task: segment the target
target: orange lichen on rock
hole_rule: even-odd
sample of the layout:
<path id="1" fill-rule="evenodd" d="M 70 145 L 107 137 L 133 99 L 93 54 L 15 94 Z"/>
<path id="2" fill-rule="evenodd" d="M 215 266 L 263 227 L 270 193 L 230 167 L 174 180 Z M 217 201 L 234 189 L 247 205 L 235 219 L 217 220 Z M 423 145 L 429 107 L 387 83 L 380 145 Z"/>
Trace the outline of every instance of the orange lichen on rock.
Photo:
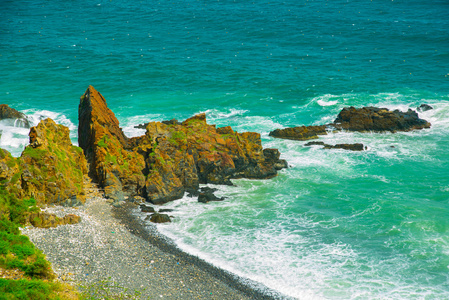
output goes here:
<path id="1" fill-rule="evenodd" d="M 85 194 L 83 180 L 84 175 L 87 174 L 87 163 L 82 152 L 81 148 L 72 145 L 69 135 L 69 129 L 65 126 L 56 124 L 52 119 L 44 119 L 36 126 L 31 128 L 29 133 L 30 143 L 22 153 L 21 157 L 17 158 L 13 158 L 6 150 L 1 150 L 0 161 L 0 176 L 6 191 L 12 194 L 19 199 L 28 198 L 34 198 L 38 205 L 45 204 L 61 204 L 68 199 L 72 202 L 84 203 L 85 199 Z"/>
<path id="2" fill-rule="evenodd" d="M 181 198 L 185 192 L 198 190 L 200 183 L 231 184 L 230 178 L 255 178 L 259 179 L 270 178 L 276 175 L 278 170 L 286 167 L 286 162 L 279 159 L 279 152 L 274 149 L 262 149 L 260 134 L 252 132 L 238 133 L 233 131 L 231 127 L 217 128 L 208 124 L 204 113 L 189 118 L 181 123 L 174 119 L 169 121 L 147 123 L 145 136 L 129 139 L 123 133 L 113 112 L 107 108 L 105 98 L 90 85 L 81 99 L 79 109 L 79 141 L 90 164 L 90 172 L 105 191 L 106 196 L 118 201 L 127 196 L 141 196 L 152 203 L 159 204 Z"/>

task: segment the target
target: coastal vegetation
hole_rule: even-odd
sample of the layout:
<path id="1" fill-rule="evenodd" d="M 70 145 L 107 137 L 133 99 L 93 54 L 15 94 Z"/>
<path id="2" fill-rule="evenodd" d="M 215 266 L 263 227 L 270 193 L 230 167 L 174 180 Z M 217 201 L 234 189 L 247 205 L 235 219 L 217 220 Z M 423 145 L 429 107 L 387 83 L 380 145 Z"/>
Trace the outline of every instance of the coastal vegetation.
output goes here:
<path id="1" fill-rule="evenodd" d="M 21 234 L 20 227 L 25 226 L 27 222 L 27 217 L 30 212 L 39 211 L 35 200 L 31 198 L 25 199 L 19 199 L 6 191 L 3 185 L 0 188 L 0 272 L 2 276 L 0 279 L 0 299 L 75 299 L 77 294 L 72 287 L 55 281 L 55 275 L 52 270 L 49 262 L 45 259 L 45 255 L 38 249 L 34 245 L 27 236 Z"/>

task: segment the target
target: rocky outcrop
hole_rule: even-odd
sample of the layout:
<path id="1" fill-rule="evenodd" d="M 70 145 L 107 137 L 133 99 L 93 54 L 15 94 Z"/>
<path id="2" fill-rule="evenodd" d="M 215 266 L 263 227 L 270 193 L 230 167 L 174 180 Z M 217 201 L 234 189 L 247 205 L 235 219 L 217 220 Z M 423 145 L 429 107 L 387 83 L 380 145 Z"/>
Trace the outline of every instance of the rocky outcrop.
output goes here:
<path id="1" fill-rule="evenodd" d="M 147 123 L 145 136 L 128 139 L 119 128 L 119 124 L 112 111 L 107 108 L 106 101 L 91 85 L 81 98 L 79 110 L 79 141 L 90 164 L 90 172 L 105 191 L 106 196 L 118 201 L 123 199 L 125 195 L 130 196 L 138 195 L 155 204 L 160 204 L 181 198 L 185 192 L 197 190 L 200 183 L 231 184 L 230 179 L 243 178 L 264 179 L 276 176 L 278 170 L 286 166 L 286 162 L 280 159 L 278 150 L 262 148 L 260 134 L 252 132 L 237 133 L 230 127 L 217 128 L 213 125 L 207 124 L 205 114 L 196 115 L 182 122 L 175 120 Z"/>
<path id="2" fill-rule="evenodd" d="M 355 151 L 362 151 L 367 149 L 367 147 L 360 143 L 348 144 L 342 144 L 330 145 L 320 141 L 312 141 L 314 142 L 309 142 L 304 145 L 305 146 L 315 146 L 313 145 L 323 146 L 324 149 L 341 149 Z"/>
<path id="3" fill-rule="evenodd" d="M 430 128 L 431 124 L 425 120 L 419 118 L 417 113 L 410 109 L 406 112 L 402 112 L 398 110 L 391 111 L 385 108 L 367 107 L 360 108 L 348 107 L 341 111 L 333 123 L 332 126 L 339 130 L 358 131 L 364 132 L 368 131 L 379 132 L 385 132 L 408 131 L 419 129 Z"/>
<path id="4" fill-rule="evenodd" d="M 277 138 L 289 139 L 294 140 L 302 140 L 317 139 L 319 135 L 325 135 L 327 134 L 325 125 L 321 126 L 302 126 L 290 128 L 281 129 L 277 129 L 269 133 L 269 137 L 270 136 Z"/>
<path id="5" fill-rule="evenodd" d="M 22 153 L 21 158 L 14 158 L 5 150 L 0 150 L 0 179 L 5 187 L 6 191 L 21 199 L 31 197 L 35 199 L 38 205 L 45 204 L 60 204 L 68 199 L 83 203 L 85 200 L 85 195 L 83 177 L 87 172 L 87 164 L 82 151 L 79 147 L 73 146 L 69 137 L 69 129 L 63 125 L 58 125 L 51 119 L 42 120 L 37 126 L 31 128 L 29 133 L 30 143 Z"/>
<path id="6" fill-rule="evenodd" d="M 31 128 L 29 133 L 30 141 L 30 145 L 25 148 L 20 158 L 23 171 L 21 177 L 21 186 L 26 195 L 33 197 L 38 203 L 59 204 L 68 199 L 72 199 L 85 203 L 85 195 L 83 177 L 87 172 L 87 164 L 82 151 L 79 147 L 73 146 L 69 136 L 69 129 L 65 126 L 56 124 L 52 119 L 45 119 L 36 126 Z"/>
<path id="7" fill-rule="evenodd" d="M 427 128 L 430 128 L 431 124 L 425 120 L 419 118 L 418 114 L 414 111 L 410 109 L 406 112 L 402 112 L 398 110 L 391 111 L 386 108 L 364 107 L 358 109 L 354 107 L 345 107 L 338 115 L 333 123 L 320 126 L 302 126 L 291 128 L 277 129 L 269 133 L 271 137 L 295 140 L 300 140 L 317 139 L 319 135 L 326 135 L 328 131 L 340 131 L 344 130 L 348 131 L 371 132 L 387 132 L 408 131 Z M 428 109 L 426 106 L 421 109 Z"/>
<path id="8" fill-rule="evenodd" d="M 14 109 L 9 107 L 7 104 L 0 104 L 0 120 L 10 120 L 11 126 L 30 128 L 30 124 L 28 119 L 27 119 L 26 115 Z"/>
<path id="9" fill-rule="evenodd" d="M 31 212 L 28 217 L 28 222 L 35 227 L 44 228 L 56 227 L 60 225 L 75 224 L 79 223 L 81 219 L 79 216 L 72 214 L 68 214 L 63 217 L 58 217 L 54 214 L 43 212 Z"/>
<path id="10" fill-rule="evenodd" d="M 91 86 L 89 87 L 81 98 L 79 108 L 79 126 L 78 133 L 80 146 L 83 150 L 87 160 L 90 165 L 89 174 L 104 190 L 106 196 L 116 201 L 124 200 L 125 193 L 132 194 L 140 194 L 145 184 L 145 176 L 141 173 L 145 166 L 144 157 L 136 152 L 126 150 L 129 148 L 129 140 L 124 134 L 114 113 L 108 108 L 104 97 Z"/>

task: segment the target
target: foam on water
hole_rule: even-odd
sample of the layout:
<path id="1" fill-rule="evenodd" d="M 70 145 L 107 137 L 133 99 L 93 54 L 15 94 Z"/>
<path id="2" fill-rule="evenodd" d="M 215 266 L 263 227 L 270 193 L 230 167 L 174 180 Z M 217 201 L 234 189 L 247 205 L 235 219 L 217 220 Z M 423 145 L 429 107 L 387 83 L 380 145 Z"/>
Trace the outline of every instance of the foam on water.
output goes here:
<path id="1" fill-rule="evenodd" d="M 158 114 L 147 114 L 143 115 L 137 115 L 125 118 L 119 122 L 121 126 L 123 131 L 127 137 L 136 137 L 144 135 L 146 130 L 141 128 L 135 128 L 136 126 L 155 121 L 159 121 L 159 122 L 163 120 L 162 115 Z"/>
<path id="2" fill-rule="evenodd" d="M 29 138 L 28 137 L 29 129 L 21 127 L 10 126 L 13 125 L 9 122 L 6 123 L 1 121 L 0 124 L 0 148 L 4 149 L 10 152 L 14 156 L 20 156 L 20 154 L 28 143 Z"/>
<path id="3" fill-rule="evenodd" d="M 304 147 L 305 142 L 276 139 L 267 136 L 266 132 L 281 125 L 274 119 L 254 116 L 238 115 L 232 120 L 235 128 L 263 132 L 264 147 L 280 148 L 283 158 L 289 162 L 290 168 L 282 171 L 278 177 L 269 181 L 236 180 L 234 187 L 216 186 L 218 195 L 228 197 L 225 201 L 205 204 L 198 203 L 195 198 L 186 198 L 164 205 L 174 209 L 175 220 L 169 225 L 159 225 L 160 231 L 176 241 L 181 248 L 236 274 L 262 283 L 291 297 L 311 299 L 400 299 L 421 298 L 430 295 L 441 297 L 449 296 L 449 292 L 444 285 L 439 288 L 434 285 L 434 281 L 445 282 L 438 276 L 419 274 L 410 277 L 410 272 L 421 267 L 421 262 L 413 259 L 423 255 L 430 260 L 429 251 L 434 251 L 434 255 L 447 254 L 448 242 L 438 233 L 423 239 L 414 236 L 414 231 L 435 232 L 435 224 L 413 219 L 412 223 L 392 222 L 393 217 L 385 217 L 385 225 L 375 225 L 379 216 L 390 213 L 386 199 L 403 199 L 400 178 L 385 171 L 376 171 L 377 168 L 396 168 L 395 164 L 419 164 L 433 162 L 436 158 L 431 154 L 439 139 L 435 139 L 436 132 L 447 131 L 446 123 L 448 106 L 445 102 L 425 101 L 436 108 L 419 114 L 433 123 L 432 129 L 402 133 L 365 133 L 345 132 L 331 133 L 319 139 L 330 144 L 360 142 L 368 146 L 368 151 L 356 152 L 340 150 L 325 150 L 319 147 Z M 417 107 L 415 103 L 400 103 L 400 96 L 396 94 L 382 94 L 375 97 L 384 101 L 375 105 L 404 111 Z M 375 182 L 380 186 L 389 187 L 390 191 L 380 192 L 378 198 L 368 191 Z M 372 226 L 379 226 L 377 232 L 370 229 L 369 222 L 375 222 Z M 376 238 L 385 240 L 383 244 L 369 241 Z M 408 285 L 401 281 L 402 276 L 408 276 Z M 409 249 L 404 251 L 397 247 L 398 243 Z M 367 220 L 367 225 L 359 224 L 363 218 Z M 435 268 L 439 268 L 441 262 L 434 262 Z M 421 197 L 418 188 L 415 197 Z M 352 244 L 357 239 L 363 239 L 358 243 Z M 334 108 L 326 114 L 334 114 Z M 347 186 L 347 182 L 358 183 Z M 217 118 L 214 122 L 224 121 Z"/>
<path id="4" fill-rule="evenodd" d="M 71 128 L 71 138 L 76 143 L 76 106 L 81 92 L 91 83 L 104 95 L 128 137 L 144 134 L 135 125 L 154 120 L 185 119 L 199 112 L 208 112 L 208 123 L 231 127 L 235 130 L 261 132 L 263 147 L 278 148 L 290 166 L 275 178 L 265 181 L 238 180 L 235 187 L 220 187 L 218 194 L 230 197 L 224 201 L 204 204 L 186 198 L 166 205 L 175 207 L 177 217 L 172 224 L 158 226 L 189 251 L 240 274 L 260 281 L 287 294 L 306 299 L 448 299 L 448 216 L 449 182 L 447 146 L 449 142 L 449 99 L 447 84 L 447 6 L 445 1 L 353 1 L 349 3 L 294 0 L 264 2 L 226 1 L 163 1 L 151 6 L 135 1 L 101 1 L 101 5 L 76 5 L 54 1 L 19 1 L 2 1 L 0 13 L 6 22 L 2 35 L 0 66 L 9 73 L 0 82 L 2 102 L 20 110 L 35 107 L 30 113 L 39 119 L 37 110 L 49 110 L 59 114 L 60 121 Z M 435 109 L 418 114 L 432 123 L 432 128 L 408 133 L 332 133 L 319 139 L 329 144 L 361 142 L 368 147 L 368 151 L 358 152 L 304 146 L 305 142 L 274 139 L 267 135 L 271 130 L 300 125 L 318 125 L 332 122 L 344 106 L 374 106 L 400 110 L 414 109 L 422 103 L 431 104 Z M 4 132 L 0 143 L 18 156 L 28 141 L 27 132 L 15 128 Z"/>

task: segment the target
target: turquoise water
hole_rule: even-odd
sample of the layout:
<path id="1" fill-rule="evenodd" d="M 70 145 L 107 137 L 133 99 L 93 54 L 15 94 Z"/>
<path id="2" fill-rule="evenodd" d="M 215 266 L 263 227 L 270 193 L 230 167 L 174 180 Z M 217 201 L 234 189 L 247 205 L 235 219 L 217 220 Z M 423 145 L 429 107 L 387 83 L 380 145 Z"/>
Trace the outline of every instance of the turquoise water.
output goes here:
<path id="1" fill-rule="evenodd" d="M 0 6 L 0 101 L 27 114 L 36 125 L 41 117 L 49 117 L 70 128 L 73 142 L 77 143 L 77 110 L 80 96 L 90 84 L 102 93 L 129 137 L 143 134 L 132 126 L 147 121 L 189 117 L 197 112 L 206 112 L 209 122 L 219 126 L 230 125 L 237 131 L 256 131 L 261 133 L 264 147 L 278 148 L 291 167 L 274 179 L 264 181 L 236 180 L 234 187 L 218 187 L 227 201 L 204 205 L 186 197 L 165 206 L 175 208 L 173 224 L 159 226 L 160 231 L 174 239 L 180 247 L 241 276 L 255 280 L 288 296 L 304 299 L 449 299 L 449 152 L 449 1 L 292 1 L 115 1 L 2 1 Z M 331 122 L 343 107 L 372 105 L 404 110 L 418 107 L 423 102 L 435 108 L 419 115 L 433 124 L 430 130 L 391 134 L 334 133 L 322 138 L 325 143 L 361 142 L 368 146 L 368 151 L 354 152 L 306 147 L 300 142 L 273 139 L 267 135 L 273 129 L 296 125 L 315 125 Z M 27 142 L 27 130 L 0 124 L 0 146 L 19 156 Z"/>

